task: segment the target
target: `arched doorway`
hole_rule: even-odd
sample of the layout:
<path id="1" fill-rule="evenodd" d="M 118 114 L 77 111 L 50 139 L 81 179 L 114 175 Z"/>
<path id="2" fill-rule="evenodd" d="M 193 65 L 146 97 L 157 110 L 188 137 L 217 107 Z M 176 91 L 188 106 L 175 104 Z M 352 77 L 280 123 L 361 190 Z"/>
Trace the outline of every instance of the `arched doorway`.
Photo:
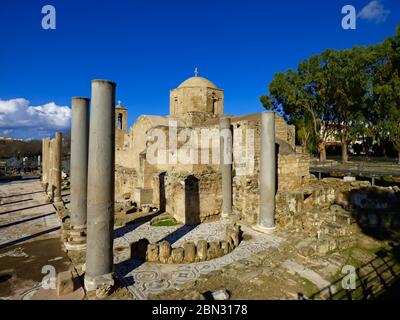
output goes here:
<path id="1" fill-rule="evenodd" d="M 165 184 L 165 180 L 166 172 L 163 172 L 159 174 L 159 208 L 160 212 L 165 212 L 166 210 L 166 201 Z"/>
<path id="2" fill-rule="evenodd" d="M 200 207 L 199 184 L 199 180 L 195 176 L 191 175 L 185 179 L 185 225 L 195 225 L 200 223 Z"/>

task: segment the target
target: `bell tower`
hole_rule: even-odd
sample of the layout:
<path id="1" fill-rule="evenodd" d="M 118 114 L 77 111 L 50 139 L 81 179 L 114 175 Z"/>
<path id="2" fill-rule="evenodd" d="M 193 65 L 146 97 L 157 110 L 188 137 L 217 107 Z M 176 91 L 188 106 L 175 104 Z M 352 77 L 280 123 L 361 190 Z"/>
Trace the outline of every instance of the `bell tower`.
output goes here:
<path id="1" fill-rule="evenodd" d="M 115 140 L 116 148 L 121 150 L 124 146 L 125 142 L 125 135 L 127 132 L 127 108 L 122 107 L 121 101 L 118 101 L 118 105 L 116 106 L 115 119 Z"/>

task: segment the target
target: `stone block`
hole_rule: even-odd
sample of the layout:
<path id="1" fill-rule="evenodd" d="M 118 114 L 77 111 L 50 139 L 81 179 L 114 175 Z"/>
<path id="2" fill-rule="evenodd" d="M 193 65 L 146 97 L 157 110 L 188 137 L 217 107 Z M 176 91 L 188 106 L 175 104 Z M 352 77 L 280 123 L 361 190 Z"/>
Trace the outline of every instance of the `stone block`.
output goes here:
<path id="1" fill-rule="evenodd" d="M 171 246 L 169 242 L 167 241 L 161 241 L 163 242 L 159 243 L 159 259 L 161 263 L 168 263 L 171 253 Z"/>
<path id="2" fill-rule="evenodd" d="M 196 257 L 196 247 L 194 242 L 186 242 L 184 245 L 184 258 L 185 262 L 190 263 L 195 261 Z"/>
<path id="3" fill-rule="evenodd" d="M 226 229 L 226 235 L 227 239 L 232 239 L 233 244 L 235 247 L 239 245 L 240 239 L 240 227 L 236 225 L 228 225 Z"/>
<path id="4" fill-rule="evenodd" d="M 146 258 L 147 256 L 147 261 L 152 262 L 158 262 L 159 260 L 159 248 L 158 244 L 149 244 L 147 247 L 147 253 Z"/>
<path id="5" fill-rule="evenodd" d="M 73 292 L 74 290 L 74 283 L 72 273 L 69 271 L 64 271 L 66 272 L 61 272 L 57 274 L 57 292 L 58 296 L 60 296 L 68 294 Z"/>
<path id="6" fill-rule="evenodd" d="M 228 254 L 231 251 L 230 246 L 228 241 L 224 240 L 225 241 L 221 241 L 221 249 L 224 255 Z"/>
<path id="7" fill-rule="evenodd" d="M 218 257 L 222 255 L 222 253 L 220 243 L 219 241 L 213 241 L 209 243 L 209 246 L 207 252 L 207 260 L 213 259 Z"/>
<path id="8" fill-rule="evenodd" d="M 170 258 L 172 263 L 176 263 L 178 264 L 183 262 L 184 258 L 184 249 L 180 247 L 178 248 L 174 248 L 172 249 Z"/>
<path id="9" fill-rule="evenodd" d="M 199 240 L 197 243 L 196 249 L 197 253 L 197 257 L 199 261 L 203 261 L 207 260 L 207 258 L 208 242 L 205 240 Z"/>

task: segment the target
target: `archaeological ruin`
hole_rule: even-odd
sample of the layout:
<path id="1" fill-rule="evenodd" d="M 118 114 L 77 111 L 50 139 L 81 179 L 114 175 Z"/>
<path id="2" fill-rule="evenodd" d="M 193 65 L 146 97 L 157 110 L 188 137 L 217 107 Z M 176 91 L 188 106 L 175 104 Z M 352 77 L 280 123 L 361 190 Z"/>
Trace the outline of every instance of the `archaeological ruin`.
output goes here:
<path id="1" fill-rule="evenodd" d="M 306 149 L 296 144 L 296 127 L 287 123 L 278 113 L 270 111 L 240 115 L 229 115 L 224 112 L 224 90 L 199 75 L 195 74 L 170 91 L 169 115 L 142 115 L 128 128 L 128 109 L 115 100 L 117 84 L 108 80 L 92 80 L 90 97 L 71 97 L 72 117 L 70 152 L 65 147 L 65 135 L 56 131 L 54 138 L 42 139 L 40 183 L 36 177 L 0 184 L 1 206 L 5 241 L 0 243 L 0 250 L 6 251 L 12 245 L 20 246 L 13 251 L 0 252 L 0 258 L 17 257 L 29 259 L 24 250 L 34 250 L 25 239 L 39 237 L 49 251 L 38 246 L 41 253 L 31 254 L 44 260 L 45 268 L 51 269 L 54 262 L 60 260 L 54 285 L 41 283 L 32 289 L 14 293 L 17 298 L 44 298 L 56 296 L 64 299 L 184 299 L 189 300 L 266 299 L 350 299 L 380 297 L 387 292 L 382 290 L 400 273 L 400 266 L 387 248 L 397 248 L 387 233 L 399 229 L 400 187 L 374 186 L 378 168 L 372 176 L 351 176 L 353 168 L 335 171 L 331 162 L 315 165 Z M 359 281 L 371 281 L 370 285 L 351 292 L 339 287 L 338 275 L 354 265 L 359 267 Z M 27 221 L 27 229 L 17 229 Z M 30 207 L 19 207 L 26 202 L 31 203 Z M 6 266 L 14 262 L 6 260 Z"/>
<path id="2" fill-rule="evenodd" d="M 259 187 L 266 181 L 265 187 L 269 189 L 274 182 L 278 198 L 290 198 L 297 202 L 303 201 L 298 193 L 307 186 L 309 179 L 309 157 L 300 147 L 295 145 L 295 127 L 286 123 L 278 114 L 271 114 L 264 126 L 268 129 L 261 138 L 262 113 L 239 115 L 225 115 L 224 110 L 224 91 L 207 79 L 199 76 L 194 76 L 181 83 L 177 88 L 170 91 L 170 115 L 163 116 L 141 115 L 131 128 L 127 129 L 127 111 L 119 104 L 116 108 L 116 172 L 115 189 L 117 197 L 129 192 L 137 206 L 150 206 L 170 212 L 179 222 L 187 224 L 199 223 L 226 215 L 233 214 L 250 223 L 257 224 L 259 215 Z M 153 136 L 161 132 L 165 133 L 166 140 L 165 153 L 170 156 L 178 145 L 179 151 L 192 152 L 191 159 L 197 160 L 190 163 L 177 159 L 170 161 L 150 162 L 147 158 L 150 141 L 156 140 Z M 232 164 L 223 164 L 220 169 L 219 162 L 213 161 L 213 154 L 219 153 L 219 144 L 201 143 L 216 132 L 217 136 L 221 126 L 232 129 Z M 261 152 L 261 139 L 265 139 L 266 144 L 271 135 L 275 136 L 274 143 L 267 146 L 265 153 Z M 279 214 L 285 211 L 283 202 L 278 202 L 276 208 L 278 220 L 288 220 Z M 272 205 L 273 198 L 262 199 L 264 206 Z M 229 203 L 223 203 L 225 192 Z M 277 177 L 271 170 L 276 166 Z M 262 224 L 273 225 L 271 221 Z M 260 178 L 260 174 L 265 176 L 265 180 Z M 275 157 L 268 159 L 273 152 Z M 266 164 L 263 168 L 263 155 Z M 173 135 L 170 130 L 176 130 Z"/>

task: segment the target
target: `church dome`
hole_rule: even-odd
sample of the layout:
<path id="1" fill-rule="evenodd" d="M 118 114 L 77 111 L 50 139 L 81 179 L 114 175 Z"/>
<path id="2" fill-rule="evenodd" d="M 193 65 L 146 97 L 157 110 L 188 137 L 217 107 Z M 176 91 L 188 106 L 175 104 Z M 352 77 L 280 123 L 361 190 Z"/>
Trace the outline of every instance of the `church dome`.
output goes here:
<path id="1" fill-rule="evenodd" d="M 217 89 L 216 85 L 204 77 L 195 76 L 187 79 L 180 84 L 178 88 L 200 87 L 203 88 L 210 88 Z"/>

